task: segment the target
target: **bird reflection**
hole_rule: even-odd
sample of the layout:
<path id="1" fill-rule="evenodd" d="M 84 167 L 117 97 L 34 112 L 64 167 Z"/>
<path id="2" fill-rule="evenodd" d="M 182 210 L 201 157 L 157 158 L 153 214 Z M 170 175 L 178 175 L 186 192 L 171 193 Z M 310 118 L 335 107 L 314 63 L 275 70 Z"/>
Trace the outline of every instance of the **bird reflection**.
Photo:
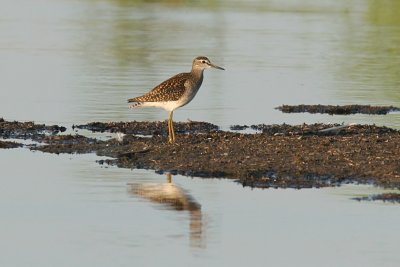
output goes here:
<path id="1" fill-rule="evenodd" d="M 167 183 L 130 183 L 129 191 L 133 194 L 149 200 L 155 203 L 159 203 L 165 207 L 178 211 L 188 211 L 190 215 L 190 242 L 192 247 L 203 247 L 203 221 L 201 209 L 201 205 L 189 194 L 185 190 L 173 183 L 171 174 L 167 174 Z"/>

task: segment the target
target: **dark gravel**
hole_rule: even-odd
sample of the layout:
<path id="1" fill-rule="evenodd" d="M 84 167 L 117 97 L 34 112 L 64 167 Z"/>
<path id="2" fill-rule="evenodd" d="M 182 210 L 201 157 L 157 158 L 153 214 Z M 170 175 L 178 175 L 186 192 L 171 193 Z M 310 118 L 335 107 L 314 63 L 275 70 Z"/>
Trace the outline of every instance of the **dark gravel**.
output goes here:
<path id="1" fill-rule="evenodd" d="M 334 115 L 345 115 L 361 113 L 362 114 L 381 115 L 385 115 L 390 112 L 396 112 L 400 111 L 400 108 L 392 106 L 381 106 L 359 105 L 341 105 L 343 106 L 335 105 L 307 105 L 301 104 L 303 105 L 283 105 L 275 108 L 285 113 L 302 113 L 306 112 L 311 113 L 318 113 Z"/>
<path id="2" fill-rule="evenodd" d="M 3 141 L 0 140 L 0 149 L 4 149 L 13 148 L 21 147 L 24 146 L 20 143 L 15 142 Z"/>
<path id="3" fill-rule="evenodd" d="M 353 199 L 360 201 L 377 201 L 377 200 L 385 202 L 394 203 L 400 203 L 400 194 L 398 193 L 382 193 L 384 194 L 379 194 L 370 196 L 358 197 Z"/>
<path id="4" fill-rule="evenodd" d="M 84 129 L 89 130 L 93 132 L 109 132 L 114 133 L 119 132 L 127 134 L 152 135 L 166 135 L 168 131 L 167 130 L 167 121 L 147 122 L 133 121 L 131 122 L 109 122 L 105 123 L 101 122 L 92 122 L 87 124 L 81 125 L 74 125 L 73 128 L 76 129 Z M 190 121 L 185 123 L 183 122 L 174 122 L 174 126 L 176 133 L 206 133 L 219 130 L 219 127 L 211 123 L 205 122 Z"/>
<path id="5" fill-rule="evenodd" d="M 258 187 L 279 187 L 304 188 L 329 186 L 352 182 L 373 184 L 391 188 L 400 188 L 400 132 L 393 129 L 371 125 L 347 125 L 305 124 L 296 126 L 288 125 L 263 125 L 253 126 L 261 132 L 254 134 L 246 134 L 221 131 L 211 124 L 194 122 L 182 123 L 177 124 L 178 131 L 176 144 L 168 144 L 166 134 L 163 129 L 166 122 L 98 123 L 89 123 L 90 127 L 79 127 L 102 132 L 157 133 L 146 137 L 128 134 L 120 141 L 113 138 L 105 141 L 80 135 L 59 135 L 61 126 L 47 126 L 16 122 L 8 123 L 3 120 L 1 123 L 10 128 L 1 128 L 0 133 L 7 132 L 6 136 L 25 139 L 28 135 L 30 139 L 40 139 L 45 145 L 31 145 L 29 149 L 52 153 L 92 153 L 113 158 L 108 160 L 99 160 L 99 164 L 109 164 L 125 168 L 133 168 L 150 169 L 160 173 L 167 172 L 184 175 L 208 178 L 227 178 L 236 180 L 245 186 Z"/>
<path id="6" fill-rule="evenodd" d="M 66 127 L 56 125 L 48 126 L 41 124 L 36 124 L 30 121 L 31 122 L 6 121 L 2 118 L 0 118 L 0 138 L 7 139 L 23 139 L 25 140 L 30 139 L 36 141 L 41 141 L 45 136 L 47 134 L 55 135 L 60 133 L 66 131 Z"/>

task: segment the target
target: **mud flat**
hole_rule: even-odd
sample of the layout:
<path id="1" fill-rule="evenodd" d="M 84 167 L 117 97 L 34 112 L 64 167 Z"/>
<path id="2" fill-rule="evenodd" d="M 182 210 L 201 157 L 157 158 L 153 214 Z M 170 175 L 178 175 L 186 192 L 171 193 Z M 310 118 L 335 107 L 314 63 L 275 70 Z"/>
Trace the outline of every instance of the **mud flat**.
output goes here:
<path id="1" fill-rule="evenodd" d="M 380 194 L 369 196 L 359 197 L 353 199 L 360 201 L 380 201 L 392 203 L 400 203 L 400 194 L 396 193 L 382 193 L 384 194 Z"/>
<path id="2" fill-rule="evenodd" d="M 18 139 L 39 141 L 44 138 L 46 134 L 50 134 L 55 135 L 66 131 L 66 127 L 55 125 L 49 126 L 42 124 L 36 124 L 32 121 L 26 122 L 11 121 L 7 121 L 0 117 L 0 138 L 7 139 Z"/>
<path id="3" fill-rule="evenodd" d="M 391 112 L 400 112 L 400 108 L 392 106 L 381 106 L 359 105 L 340 105 L 342 106 L 336 105 L 301 105 L 283 105 L 275 108 L 285 113 L 301 113 L 305 112 L 310 113 L 317 113 L 335 115 L 345 115 L 361 113 L 359 114 L 381 115 L 385 115 Z"/>
<path id="4" fill-rule="evenodd" d="M 72 129 L 84 129 L 89 130 L 93 132 L 103 132 L 131 134 L 142 135 L 166 135 L 168 131 L 167 130 L 167 122 L 165 121 L 148 122 L 134 121 L 129 122 L 110 122 L 106 123 L 100 122 L 92 122 L 87 124 L 81 125 L 74 125 Z M 188 121 L 190 122 L 182 123 L 178 122 L 173 124 L 177 133 L 204 133 L 219 130 L 219 126 L 206 122 Z"/>
<path id="5" fill-rule="evenodd" d="M 177 143 L 172 145 L 167 143 L 166 122 L 117 122 L 103 123 L 97 122 L 76 126 L 75 129 L 85 129 L 101 132 L 126 133 L 123 137 L 102 140 L 87 137 L 81 134 L 67 135 L 62 134 L 63 126 L 53 126 L 37 125 L 31 122 L 27 123 L 9 122 L 2 120 L 0 124 L 0 139 L 12 138 L 31 139 L 41 143 L 29 145 L 29 149 L 42 151 L 48 153 L 95 153 L 101 156 L 107 156 L 111 159 L 97 161 L 101 164 L 113 165 L 124 168 L 152 169 L 159 173 L 168 173 L 207 178 L 227 178 L 236 180 L 244 186 L 267 188 L 267 187 L 302 188 L 332 186 L 348 183 L 366 183 L 391 188 L 400 188 L 400 132 L 393 129 L 371 125 L 304 124 L 295 126 L 291 125 L 252 125 L 259 133 L 249 134 L 218 130 L 218 126 L 202 122 L 176 123 Z M 15 125 L 14 131 L 10 125 Z M 9 128 L 3 128 L 3 124 Z"/>
<path id="6" fill-rule="evenodd" d="M 23 144 L 15 142 L 3 141 L 0 140 L 0 149 L 15 148 L 24 146 L 23 145 Z"/>

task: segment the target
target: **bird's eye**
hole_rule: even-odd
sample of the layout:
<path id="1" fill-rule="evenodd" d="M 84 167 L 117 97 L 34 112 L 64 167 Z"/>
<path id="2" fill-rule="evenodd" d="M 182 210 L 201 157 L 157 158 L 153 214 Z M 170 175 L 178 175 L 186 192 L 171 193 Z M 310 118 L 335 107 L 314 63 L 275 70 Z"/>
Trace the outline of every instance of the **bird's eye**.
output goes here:
<path id="1" fill-rule="evenodd" d="M 200 61 L 204 64 L 207 62 L 204 60 Z"/>

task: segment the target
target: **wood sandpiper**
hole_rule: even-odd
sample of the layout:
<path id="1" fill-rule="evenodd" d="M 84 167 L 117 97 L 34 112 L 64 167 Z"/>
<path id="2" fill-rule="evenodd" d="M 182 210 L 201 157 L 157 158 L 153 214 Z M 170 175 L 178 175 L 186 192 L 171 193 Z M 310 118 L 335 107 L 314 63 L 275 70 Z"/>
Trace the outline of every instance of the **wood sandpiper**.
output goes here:
<path id="1" fill-rule="evenodd" d="M 174 110 L 187 104 L 193 99 L 201 86 L 203 79 L 203 71 L 208 68 L 214 68 L 224 70 L 223 68 L 213 64 L 207 57 L 199 56 L 193 60 L 191 72 L 178 74 L 168 79 L 157 86 L 146 94 L 135 98 L 128 99 L 129 103 L 133 102 L 134 104 L 130 106 L 131 108 L 142 107 L 159 107 L 169 111 L 168 127 L 169 143 L 175 143 L 175 134 L 173 124 L 173 112 Z"/>

